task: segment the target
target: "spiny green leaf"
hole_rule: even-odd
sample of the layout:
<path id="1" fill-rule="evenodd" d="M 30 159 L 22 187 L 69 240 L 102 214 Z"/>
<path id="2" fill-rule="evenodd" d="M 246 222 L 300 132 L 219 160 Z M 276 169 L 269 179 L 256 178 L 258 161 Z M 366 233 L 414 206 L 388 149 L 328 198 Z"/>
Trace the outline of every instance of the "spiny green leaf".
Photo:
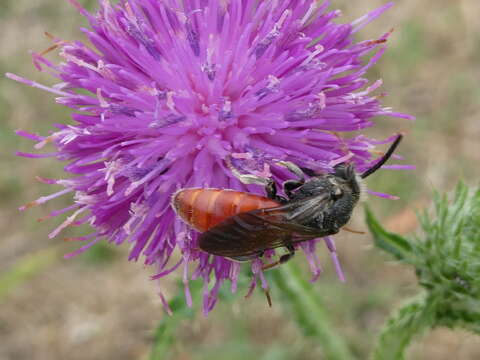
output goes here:
<path id="1" fill-rule="evenodd" d="M 387 322 L 380 336 L 373 360 L 397 360 L 404 359 L 404 352 L 410 342 L 425 330 L 439 326 L 454 328 L 459 327 L 480 334 L 480 215 L 480 188 L 470 189 L 464 183 L 459 183 L 452 195 L 434 193 L 432 210 L 424 211 L 419 217 L 424 236 L 407 241 L 397 235 L 386 232 L 378 223 L 367 208 L 367 221 L 377 246 L 396 256 L 400 260 L 414 265 L 419 282 L 426 290 L 424 298 L 413 302 L 403 308 Z"/>
<path id="2" fill-rule="evenodd" d="M 372 212 L 371 212 L 367 206 L 365 209 L 366 221 L 370 231 L 374 238 L 374 242 L 376 246 L 386 251 L 399 260 L 408 260 L 412 255 L 412 247 L 408 241 L 404 238 L 397 234 L 391 233 L 385 230 L 379 223 L 375 218 Z"/>
<path id="3" fill-rule="evenodd" d="M 382 330 L 372 356 L 372 360 L 403 360 L 406 349 L 412 340 L 434 325 L 435 303 L 426 298 L 422 295 L 404 306 L 395 313 L 386 323 Z"/>

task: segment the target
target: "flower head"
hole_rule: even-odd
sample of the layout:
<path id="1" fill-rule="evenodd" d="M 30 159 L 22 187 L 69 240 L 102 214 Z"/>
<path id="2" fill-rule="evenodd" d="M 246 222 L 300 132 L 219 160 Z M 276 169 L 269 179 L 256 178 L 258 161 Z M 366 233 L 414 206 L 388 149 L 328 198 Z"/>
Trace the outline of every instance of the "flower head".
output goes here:
<path id="1" fill-rule="evenodd" d="M 363 76 L 384 52 L 388 33 L 373 41 L 354 42 L 353 35 L 389 7 L 390 3 L 351 23 L 337 24 L 340 11 L 327 11 L 328 2 L 321 4 L 315 0 L 284 1 L 230 0 L 181 1 L 177 0 L 125 0 L 114 6 L 106 0 L 99 1 L 100 11 L 93 16 L 74 1 L 70 0 L 89 21 L 90 28 L 84 30 L 91 44 L 54 39 L 65 62 L 53 64 L 40 54 L 33 55 L 38 69 L 50 71 L 60 82 L 51 88 L 9 73 L 11 78 L 54 93 L 58 102 L 73 109 L 72 125 L 57 125 L 57 130 L 48 137 L 17 131 L 21 135 L 37 141 L 37 150 L 49 142 L 56 147 L 57 152 L 44 154 L 19 154 L 30 157 L 52 156 L 69 162 L 65 169 L 74 176 L 60 180 L 41 179 L 47 183 L 62 185 L 65 189 L 27 205 L 36 205 L 67 193 L 74 193 L 74 204 L 51 215 L 73 212 L 50 236 L 55 236 L 64 228 L 74 223 L 89 223 L 96 231 L 81 238 L 86 244 L 74 253 L 80 253 L 103 237 L 116 244 L 127 242 L 132 245 L 129 259 L 136 260 L 143 257 L 146 264 L 156 264 L 159 278 L 182 266 L 187 297 L 189 279 L 204 278 L 204 312 L 213 308 L 220 285 L 229 278 L 235 291 L 240 265 L 227 259 L 200 252 L 196 246 L 198 235 L 179 220 L 169 204 L 171 195 L 181 187 L 215 187 L 262 193 L 260 186 L 241 184 L 225 164 L 228 158 L 240 172 L 272 177 L 277 181 L 286 180 L 290 175 L 276 162 L 287 161 L 319 171 L 331 171 L 334 165 L 349 159 L 360 172 L 369 167 L 374 160 L 370 154 L 375 145 L 393 140 L 375 141 L 362 135 L 344 138 L 340 134 L 364 129 L 373 125 L 373 117 L 381 115 L 410 118 L 380 105 L 378 97 L 370 94 L 382 84 L 380 80 L 371 84 Z M 315 252 L 316 240 L 299 244 L 305 253 L 316 277 L 321 271 Z M 267 288 L 261 269 L 261 259 L 252 262 L 252 290 L 258 280 Z M 327 239 L 327 245 L 336 260 L 333 239 Z M 181 250 L 180 260 L 173 261 L 175 249 Z"/>

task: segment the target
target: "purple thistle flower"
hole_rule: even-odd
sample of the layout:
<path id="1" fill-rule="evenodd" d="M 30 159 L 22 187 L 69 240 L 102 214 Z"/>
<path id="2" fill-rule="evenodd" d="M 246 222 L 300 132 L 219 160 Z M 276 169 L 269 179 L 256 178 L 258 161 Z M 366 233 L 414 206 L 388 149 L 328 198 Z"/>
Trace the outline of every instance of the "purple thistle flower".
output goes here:
<path id="1" fill-rule="evenodd" d="M 170 196 L 181 187 L 216 187 L 263 193 L 259 186 L 241 184 L 224 163 L 228 158 L 241 172 L 273 177 L 279 183 L 290 175 L 275 163 L 281 160 L 328 173 L 334 165 L 347 160 L 355 163 L 357 171 L 363 171 L 376 161 L 371 154 L 375 145 L 393 140 L 377 141 L 362 135 L 346 138 L 338 135 L 371 127 L 375 116 L 385 115 L 409 119 L 413 118 L 381 106 L 377 97 L 370 94 L 381 85 L 381 80 L 370 84 L 363 76 L 384 52 L 388 33 L 373 41 L 354 42 L 352 35 L 393 5 L 387 4 L 352 23 L 340 24 L 334 22 L 341 12 L 327 10 L 328 2 L 321 4 L 315 0 L 275 1 L 237 0 L 160 1 L 156 0 L 125 0 L 114 6 L 106 0 L 99 1 L 100 11 L 95 15 L 89 13 L 74 0 L 70 0 L 91 25 L 83 30 L 93 46 L 78 42 L 55 40 L 64 62 L 54 65 L 41 54 L 34 54 L 34 63 L 41 70 L 49 71 L 59 82 L 51 88 L 9 73 L 9 78 L 55 93 L 57 102 L 73 109 L 73 125 L 55 125 L 58 130 L 46 137 L 21 131 L 16 133 L 36 141 L 36 150 L 51 142 L 56 148 L 56 153 L 17 154 L 34 158 L 51 157 L 70 162 L 65 168 L 73 177 L 59 180 L 39 179 L 44 182 L 64 186 L 63 190 L 41 198 L 21 208 L 41 204 L 69 192 L 74 195 L 74 205 L 52 212 L 49 216 L 71 213 L 49 236 L 54 238 L 68 225 L 88 223 L 96 230 L 78 239 L 86 244 L 68 256 L 83 252 L 102 238 L 116 244 L 131 243 L 130 261 L 144 257 L 145 264 L 154 264 L 158 270 L 156 280 L 182 267 L 187 302 L 190 306 L 189 280 L 200 278 L 205 282 L 203 313 L 208 313 L 215 304 L 219 289 L 225 280 L 231 280 L 232 291 L 236 291 L 240 264 L 201 252 L 196 247 L 198 235 L 178 219 L 170 205 Z M 321 271 L 315 249 L 321 239 L 297 244 L 304 252 L 316 279 Z M 251 265 L 253 274 L 250 293 L 259 281 L 265 290 L 268 286 L 261 269 L 263 260 L 255 259 Z M 324 240 L 332 255 L 339 277 L 343 279 L 332 237 Z M 276 251 L 268 251 L 265 258 L 270 259 Z"/>

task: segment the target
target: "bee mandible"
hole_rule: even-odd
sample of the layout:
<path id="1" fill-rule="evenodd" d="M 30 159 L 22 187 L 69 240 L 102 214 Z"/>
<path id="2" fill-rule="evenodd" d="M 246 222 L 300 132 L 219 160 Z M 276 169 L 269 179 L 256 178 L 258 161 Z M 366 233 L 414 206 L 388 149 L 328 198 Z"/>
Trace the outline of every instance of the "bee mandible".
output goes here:
<path id="1" fill-rule="evenodd" d="M 272 264 L 264 265 L 264 270 L 286 262 L 295 255 L 294 245 L 300 242 L 336 234 L 348 222 L 361 194 L 361 180 L 375 172 L 391 157 L 403 136 L 399 134 L 388 150 L 375 165 L 361 174 L 357 174 L 352 163 L 344 162 L 334 166 L 333 173 L 319 174 L 307 168 L 300 167 L 290 162 L 281 161 L 277 164 L 285 167 L 298 178 L 283 182 L 283 189 L 287 199 L 277 194 L 276 184 L 273 180 L 247 174 L 240 174 L 230 163 L 230 169 L 239 180 L 246 184 L 259 184 L 265 187 L 266 197 L 250 193 L 224 189 L 187 188 L 178 190 L 172 197 L 172 206 L 179 217 L 189 225 L 201 233 L 199 240 L 199 248 L 207 253 L 232 259 L 238 261 L 248 261 L 262 256 L 265 251 L 284 246 L 289 251 Z"/>

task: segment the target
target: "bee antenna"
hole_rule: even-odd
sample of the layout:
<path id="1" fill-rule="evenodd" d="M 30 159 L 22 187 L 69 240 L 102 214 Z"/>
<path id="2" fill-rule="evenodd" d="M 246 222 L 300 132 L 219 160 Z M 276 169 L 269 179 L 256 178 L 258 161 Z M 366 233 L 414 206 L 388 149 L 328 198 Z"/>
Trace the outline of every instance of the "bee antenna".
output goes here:
<path id="1" fill-rule="evenodd" d="M 362 179 L 367 177 L 379 169 L 391 156 L 394 152 L 401 140 L 402 140 L 403 136 L 403 135 L 399 133 L 397 137 L 388 150 L 380 160 L 373 166 L 360 175 Z"/>

